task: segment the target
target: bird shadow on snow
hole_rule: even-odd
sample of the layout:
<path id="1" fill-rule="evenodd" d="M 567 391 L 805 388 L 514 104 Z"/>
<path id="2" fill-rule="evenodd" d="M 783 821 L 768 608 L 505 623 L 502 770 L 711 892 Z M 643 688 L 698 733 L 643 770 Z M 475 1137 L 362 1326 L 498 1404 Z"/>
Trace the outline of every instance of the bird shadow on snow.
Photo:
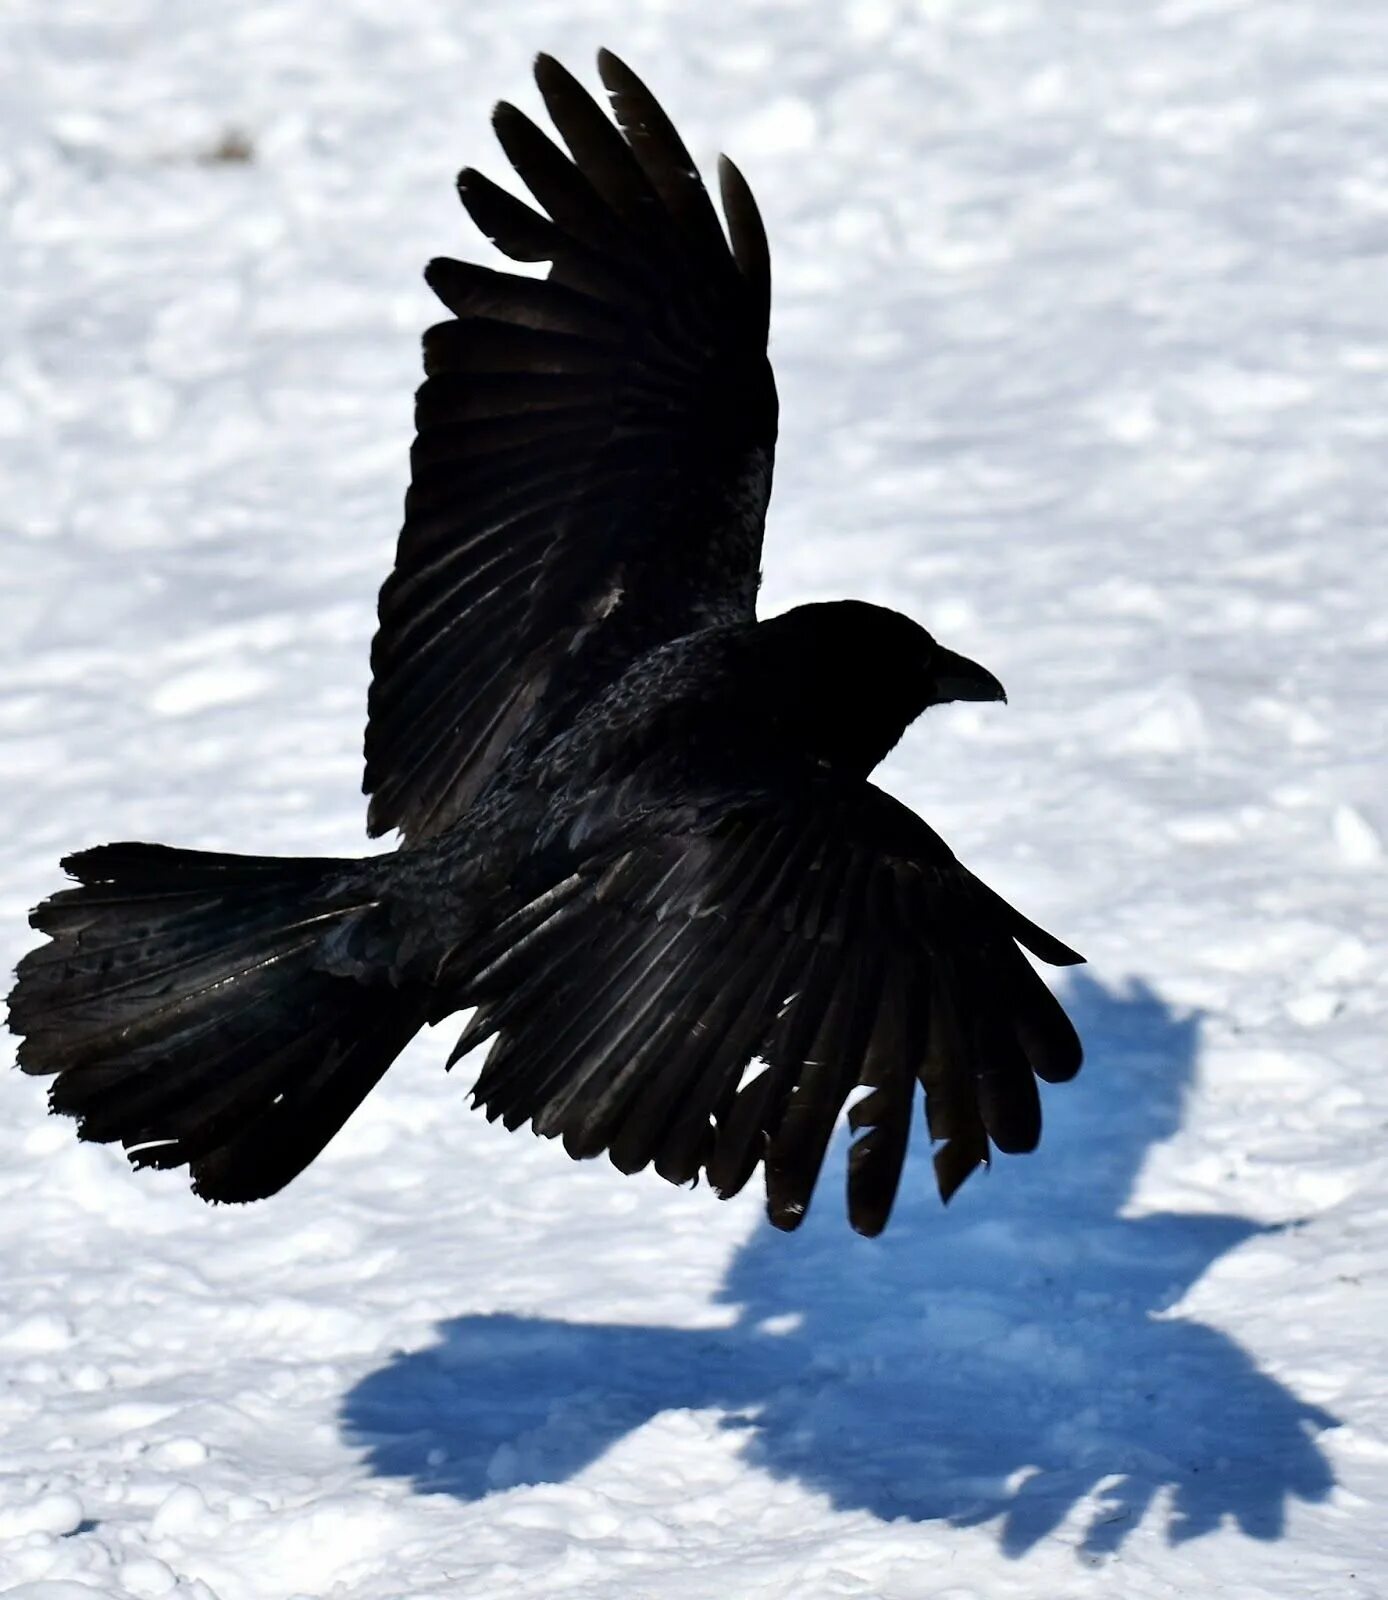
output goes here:
<path id="1" fill-rule="evenodd" d="M 1084 1553 L 1114 1552 L 1156 1502 L 1170 1542 L 1193 1539 L 1230 1521 L 1258 1540 L 1281 1536 L 1288 1499 L 1323 1500 L 1335 1480 L 1314 1435 L 1337 1420 L 1269 1377 L 1229 1335 L 1170 1309 L 1217 1258 L 1270 1227 L 1235 1215 L 1123 1213 L 1147 1150 L 1178 1131 L 1198 1052 L 1199 1018 L 1178 1015 L 1141 982 L 1115 993 L 1082 975 L 1066 995 L 1089 1052 L 1085 1073 L 1074 1088 L 1050 1094 L 1043 1154 L 976 1176 L 942 1214 L 920 1144 L 887 1234 L 869 1242 L 847 1232 L 827 1168 L 814 1214 L 790 1238 L 761 1226 L 735 1256 L 718 1299 L 739 1309 L 731 1326 L 713 1330 L 555 1321 L 514 1315 L 459 1316 L 440 1325 L 436 1345 L 396 1357 L 358 1382 L 343 1404 L 344 1429 L 377 1474 L 408 1479 L 417 1490 L 475 1500 L 512 1485 L 565 1482 L 657 1414 L 684 1408 L 719 1411 L 749 1465 L 824 1493 L 836 1508 L 965 1526 L 997 1521 L 1002 1552 L 1017 1558 L 1077 1511 Z"/>

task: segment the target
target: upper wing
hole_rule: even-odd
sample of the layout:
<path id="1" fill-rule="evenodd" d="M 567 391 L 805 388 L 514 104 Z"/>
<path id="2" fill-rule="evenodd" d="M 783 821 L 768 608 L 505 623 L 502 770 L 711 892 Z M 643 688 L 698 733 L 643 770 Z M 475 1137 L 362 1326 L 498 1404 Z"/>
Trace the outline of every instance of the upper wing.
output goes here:
<path id="1" fill-rule="evenodd" d="M 426 278 L 454 316 L 424 336 L 426 381 L 418 392 L 411 481 L 394 570 L 381 591 L 366 735 L 368 830 L 427 837 L 455 822 L 529 720 L 581 699 L 644 650 L 710 622 L 753 616 L 777 422 L 776 393 L 766 353 L 770 287 L 766 234 L 747 184 L 725 157 L 719 169 L 732 250 L 686 149 L 644 84 L 606 51 L 598 60 L 621 130 L 552 58 L 538 57 L 535 78 L 571 160 L 516 108 L 500 104 L 493 120 L 504 151 L 546 216 L 467 169 L 458 180 L 463 203 L 478 226 L 512 259 L 553 263 L 546 281 L 438 259 Z"/>
<path id="2" fill-rule="evenodd" d="M 711 831 L 653 834 L 579 870 L 501 925 L 462 984 L 463 1003 L 479 1005 L 453 1056 L 497 1033 L 473 1094 L 490 1116 L 562 1139 L 574 1157 L 607 1152 L 627 1172 L 651 1163 L 670 1181 L 687 1182 L 703 1170 L 722 1197 L 736 1193 L 764 1160 L 769 1216 L 781 1228 L 796 1227 L 805 1213 L 838 1114 L 857 1087 L 869 1090 L 849 1111 L 856 1138 L 848 1164 L 848 1212 L 854 1228 L 875 1235 L 887 1222 L 905 1155 L 916 1082 L 922 1084 L 940 1191 L 945 1200 L 989 1152 L 1033 1149 L 1041 1130 L 1036 1078 L 1067 1080 L 1081 1065 L 1080 1043 L 1062 1009 L 1017 946 L 1057 965 L 1083 959 L 1027 920 L 969 873 L 922 820 L 877 789 L 868 787 L 788 810 L 764 804 L 737 812 Z M 756 1058 L 764 1064 L 744 1083 L 744 1069 Z"/>

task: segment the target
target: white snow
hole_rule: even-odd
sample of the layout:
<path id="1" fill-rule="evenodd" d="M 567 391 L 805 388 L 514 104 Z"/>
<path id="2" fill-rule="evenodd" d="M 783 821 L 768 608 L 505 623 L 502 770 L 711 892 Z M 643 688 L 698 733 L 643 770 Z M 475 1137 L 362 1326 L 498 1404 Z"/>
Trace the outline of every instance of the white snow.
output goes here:
<path id="1" fill-rule="evenodd" d="M 783 433 L 767 554 L 767 604 L 849 593 L 900 605 L 1003 678 L 1011 704 L 938 711 L 910 735 L 885 776 L 984 877 L 1092 959 L 1065 988 L 1090 1049 L 1082 1077 L 1047 1094 L 1043 1149 L 976 1180 L 942 1213 L 919 1147 L 891 1230 L 875 1243 L 848 1232 L 831 1175 L 801 1235 L 775 1235 L 750 1194 L 729 1205 L 587 1164 L 469 1114 L 444 1032 L 419 1040 L 325 1157 L 285 1195 L 256 1209 L 205 1209 L 175 1175 L 140 1174 L 44 1117 L 41 1084 L 0 1073 L 0 1590 L 21 1600 L 432 1600 L 436 1597 L 780 1600 L 1383 1596 L 1388 1590 L 1388 1151 L 1384 528 L 1388 491 L 1388 35 L 1381 0 L 853 0 L 852 4 L 382 0 L 171 5 L 158 0 L 13 0 L 0 17 L 0 773 L 0 959 L 27 948 L 26 908 L 58 885 L 61 852 L 115 837 L 300 854 L 361 850 L 360 737 L 375 600 L 398 525 L 429 255 L 477 249 L 451 189 L 464 161 L 501 171 L 486 113 L 501 94 L 535 109 L 527 60 L 547 48 L 583 72 L 605 42 L 651 80 L 704 164 L 725 146 L 751 178 L 772 228 Z"/>

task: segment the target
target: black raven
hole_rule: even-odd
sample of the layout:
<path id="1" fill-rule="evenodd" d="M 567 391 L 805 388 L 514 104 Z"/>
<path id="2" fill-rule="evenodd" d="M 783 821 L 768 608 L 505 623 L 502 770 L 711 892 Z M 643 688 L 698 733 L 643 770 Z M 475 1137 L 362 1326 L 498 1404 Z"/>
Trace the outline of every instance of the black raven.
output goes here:
<path id="1" fill-rule="evenodd" d="M 902 1168 L 918 1080 L 944 1199 L 991 1153 L 1033 1149 L 1041 1131 L 1036 1077 L 1063 1081 L 1080 1067 L 1079 1039 L 1019 947 L 1054 965 L 1081 959 L 982 885 L 916 815 L 866 780 L 928 705 L 1004 698 L 996 679 L 898 613 L 855 601 L 810 605 L 758 622 L 754 608 L 777 428 L 777 397 L 766 351 L 770 297 L 768 244 L 750 189 L 729 160 L 719 166 L 727 235 L 680 138 L 648 89 L 607 51 L 598 59 L 616 124 L 557 62 L 541 55 L 536 82 L 567 153 L 513 106 L 495 111 L 498 139 L 539 210 L 466 169 L 459 193 L 476 226 L 513 260 L 551 263 L 544 280 L 438 259 L 426 277 L 453 317 L 426 332 L 412 471 L 395 567 L 381 591 L 365 747 L 370 833 L 401 832 L 396 852 L 359 861 L 244 857 L 125 842 L 83 851 L 62 862 L 78 884 L 45 900 L 30 919 L 50 940 L 23 959 L 9 1007 L 23 1071 L 54 1076 L 50 1108 L 78 1118 L 81 1138 L 122 1142 L 136 1166 L 189 1166 L 197 1194 L 238 1202 L 277 1192 L 322 1150 L 422 1024 L 475 1007 L 453 1057 L 492 1038 L 473 1096 L 490 1117 L 563 1139 L 567 1152 L 735 1194 L 762 1162 L 771 1221 L 790 1229 L 803 1217 L 838 1115 L 849 1100 L 848 1217 L 865 1234 L 885 1226 Z"/>

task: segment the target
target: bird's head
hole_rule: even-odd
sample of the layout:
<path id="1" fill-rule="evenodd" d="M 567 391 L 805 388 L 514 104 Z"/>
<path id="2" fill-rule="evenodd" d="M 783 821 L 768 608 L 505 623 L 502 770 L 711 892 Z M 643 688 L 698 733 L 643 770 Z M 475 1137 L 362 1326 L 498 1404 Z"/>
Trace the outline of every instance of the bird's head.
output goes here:
<path id="1" fill-rule="evenodd" d="M 940 645 L 924 628 L 900 612 L 861 601 L 846 600 L 802 605 L 759 625 L 766 684 L 774 699 L 778 719 L 787 724 L 795 740 L 835 769 L 866 776 L 899 740 L 907 728 L 926 708 L 959 700 L 998 701 L 1007 699 L 1001 683 L 979 664 Z"/>

